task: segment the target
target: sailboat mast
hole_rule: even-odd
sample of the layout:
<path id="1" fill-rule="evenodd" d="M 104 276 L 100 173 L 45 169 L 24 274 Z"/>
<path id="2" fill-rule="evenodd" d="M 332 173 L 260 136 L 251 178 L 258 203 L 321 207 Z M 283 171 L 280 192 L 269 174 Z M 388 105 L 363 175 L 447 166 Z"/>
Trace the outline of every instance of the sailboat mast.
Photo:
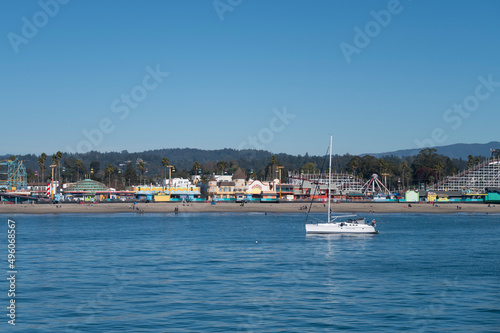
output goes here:
<path id="1" fill-rule="evenodd" d="M 330 223 L 330 219 L 331 219 L 330 215 L 331 211 L 331 177 L 332 157 L 332 136 L 330 137 L 329 162 L 329 166 L 328 185 L 328 223 Z"/>

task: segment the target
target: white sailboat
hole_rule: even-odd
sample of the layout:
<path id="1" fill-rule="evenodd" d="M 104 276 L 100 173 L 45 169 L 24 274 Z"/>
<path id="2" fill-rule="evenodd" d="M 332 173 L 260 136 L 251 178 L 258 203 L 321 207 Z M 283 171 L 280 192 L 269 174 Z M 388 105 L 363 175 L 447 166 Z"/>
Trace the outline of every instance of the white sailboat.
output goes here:
<path id="1" fill-rule="evenodd" d="M 306 223 L 306 233 L 309 234 L 378 234 L 375 228 L 375 221 L 373 220 L 371 224 L 366 223 L 365 218 L 358 218 L 353 215 L 335 216 L 331 216 L 331 175 L 332 153 L 332 137 L 330 137 L 330 142 L 329 153 L 330 157 L 329 164 L 328 189 L 328 215 L 327 222 L 311 223 Z M 340 219 L 344 219 L 351 216 L 356 218 L 340 221 Z"/>

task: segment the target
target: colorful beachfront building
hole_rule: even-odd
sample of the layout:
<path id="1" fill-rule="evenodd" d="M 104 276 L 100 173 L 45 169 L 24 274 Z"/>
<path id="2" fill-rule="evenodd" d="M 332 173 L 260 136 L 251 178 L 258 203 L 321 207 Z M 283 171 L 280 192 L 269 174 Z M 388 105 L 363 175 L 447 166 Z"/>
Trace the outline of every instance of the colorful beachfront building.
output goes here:
<path id="1" fill-rule="evenodd" d="M 207 193 L 209 200 L 216 201 L 237 201 L 235 202 L 251 201 L 276 202 L 279 198 L 276 190 L 280 180 L 266 181 L 254 180 L 250 179 L 246 182 L 246 175 L 239 167 L 232 176 L 212 175 L 208 182 Z"/>
<path id="2" fill-rule="evenodd" d="M 217 179 L 216 175 L 212 175 L 208 182 L 208 189 L 207 191 L 209 200 L 220 200 L 231 201 L 236 200 L 235 189 L 236 183 L 233 181 L 229 181 L 225 179 L 219 180 Z"/>
<path id="3" fill-rule="evenodd" d="M 327 184 L 317 184 L 309 180 L 302 180 L 301 185 L 289 184 L 283 184 L 282 187 L 278 187 L 278 192 L 280 188 L 282 193 L 282 199 L 283 197 L 283 191 L 285 194 L 288 198 L 294 197 L 290 200 L 320 200 L 327 200 L 328 196 L 328 188 Z M 332 190 L 330 195 L 334 198 L 336 197 L 335 193 L 336 192 Z"/>
<path id="4" fill-rule="evenodd" d="M 326 184 L 322 184 L 318 185 L 308 180 L 301 181 L 301 184 L 282 184 L 278 178 L 271 181 L 249 180 L 245 182 L 245 174 L 240 168 L 231 176 L 224 176 L 212 175 L 208 182 L 207 193 L 209 200 L 232 201 L 240 202 L 243 201 L 257 201 L 266 202 L 312 200 L 327 200 L 328 194 L 328 188 Z M 335 195 L 332 190 L 332 198 L 340 199 L 341 194 Z"/>
<path id="5" fill-rule="evenodd" d="M 94 180 L 89 179 L 85 179 L 75 183 L 67 184 L 67 186 L 63 185 L 63 194 L 64 200 L 75 201 L 95 202 L 96 201 L 109 201 L 114 200 L 123 201 L 132 199 L 135 193 L 128 191 L 117 191 L 113 188 L 109 188 L 104 184 Z"/>
<path id="6" fill-rule="evenodd" d="M 485 203 L 500 203 L 500 188 L 494 187 L 488 187 L 486 188 L 487 194 L 483 199 Z"/>
<path id="7" fill-rule="evenodd" d="M 404 193 L 404 198 L 405 202 L 418 202 L 420 201 L 420 197 L 418 192 L 413 190 L 409 190 Z"/>
<path id="8" fill-rule="evenodd" d="M 218 176 L 214 175 L 209 179 L 207 192 L 209 200 L 236 201 L 248 200 L 246 180 L 246 176 L 244 172 L 239 167 L 236 172 L 232 176 L 222 175 Z"/>
<path id="9" fill-rule="evenodd" d="M 263 182 L 259 180 L 252 180 L 250 179 L 247 184 L 246 197 L 247 200 L 259 200 L 263 199 L 264 195 L 265 192 L 266 194 L 266 201 L 268 198 L 268 196 L 272 194 L 268 182 Z"/>
<path id="10" fill-rule="evenodd" d="M 181 200 L 192 201 L 201 200 L 201 192 L 200 187 L 192 184 L 189 179 L 177 178 L 169 180 L 167 179 L 165 183 L 168 186 L 155 186 L 151 185 L 147 186 L 138 185 L 133 188 L 136 198 L 142 200 L 159 202 L 170 201 L 183 201 Z M 169 182 L 172 186 L 168 187 Z"/>
<path id="11" fill-rule="evenodd" d="M 276 188 L 276 192 L 278 196 L 281 200 L 292 201 L 295 199 L 294 192 L 294 185 L 292 184 L 278 184 Z"/>

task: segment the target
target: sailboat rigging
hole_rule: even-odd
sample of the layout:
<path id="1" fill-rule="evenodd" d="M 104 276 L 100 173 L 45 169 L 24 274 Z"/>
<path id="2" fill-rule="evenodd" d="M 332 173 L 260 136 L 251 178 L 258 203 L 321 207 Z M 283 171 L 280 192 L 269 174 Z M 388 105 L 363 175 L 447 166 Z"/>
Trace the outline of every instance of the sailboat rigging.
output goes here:
<path id="1" fill-rule="evenodd" d="M 355 215 L 331 216 L 331 184 L 332 150 L 332 137 L 330 137 L 329 154 L 328 188 L 328 203 L 327 222 L 307 223 L 307 219 L 305 225 L 307 234 L 378 234 L 375 228 L 374 220 L 371 225 L 366 222 L 365 218 L 359 218 Z M 340 219 L 352 216 L 356 218 L 351 218 L 344 221 L 338 221 Z M 308 211 L 307 217 L 309 217 L 310 208 Z"/>

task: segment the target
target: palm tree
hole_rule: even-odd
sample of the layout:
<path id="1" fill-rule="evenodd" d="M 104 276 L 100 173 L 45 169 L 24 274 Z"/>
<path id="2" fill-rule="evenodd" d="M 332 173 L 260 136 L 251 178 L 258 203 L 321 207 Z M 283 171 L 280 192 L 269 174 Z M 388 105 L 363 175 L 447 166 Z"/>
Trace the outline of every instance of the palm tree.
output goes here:
<path id="1" fill-rule="evenodd" d="M 197 175 L 201 169 L 201 167 L 200 162 L 199 164 L 196 160 L 193 165 L 193 166 L 192 170 L 195 175 Z"/>
<path id="2" fill-rule="evenodd" d="M 16 159 L 15 155 L 11 155 L 10 160 L 13 161 Z"/>
<path id="3" fill-rule="evenodd" d="M 55 176 L 54 174 L 55 179 L 53 180 L 58 180 L 57 174 L 58 176 L 59 159 L 57 155 L 58 154 L 53 154 L 52 157 L 52 161 L 55 166 Z"/>
<path id="4" fill-rule="evenodd" d="M 58 162 L 58 175 L 59 174 L 58 178 L 59 182 L 61 180 L 60 177 L 61 179 L 61 174 L 60 170 L 61 170 L 60 166 L 60 162 L 59 162 L 62 158 L 63 154 L 61 151 L 58 151 L 56 154 Z"/>
<path id="5" fill-rule="evenodd" d="M 77 168 L 77 183 L 79 180 L 79 170 L 83 167 L 83 163 L 81 159 L 77 159 L 76 161 L 75 159 L 75 165 Z"/>
<path id="6" fill-rule="evenodd" d="M 110 181 L 111 173 L 113 173 L 114 169 L 114 167 L 110 164 L 108 164 L 106 168 L 106 172 L 108 175 L 108 187 L 110 187 Z"/>
<path id="7" fill-rule="evenodd" d="M 43 173 L 42 168 L 44 168 L 44 166 L 43 161 L 41 157 L 39 157 L 38 160 L 39 167 L 40 173 L 40 175 L 43 183 Z"/>
<path id="8" fill-rule="evenodd" d="M 477 157 L 475 159 L 475 164 L 478 165 L 480 164 L 480 159 L 481 158 Z"/>
<path id="9" fill-rule="evenodd" d="M 145 167 L 145 165 L 143 161 L 141 161 L 143 160 L 139 161 L 138 166 L 138 168 L 140 172 L 140 182 L 142 185 L 142 177 L 143 171 Z"/>
<path id="10" fill-rule="evenodd" d="M 163 166 L 165 169 L 164 179 L 166 179 L 166 168 L 167 168 L 169 164 L 169 159 L 167 157 L 163 157 L 165 158 L 162 158 L 161 162 Z"/>
<path id="11" fill-rule="evenodd" d="M 441 178 L 441 173 L 444 168 L 444 166 L 442 162 L 440 161 L 435 165 L 434 169 L 437 173 L 437 182 L 439 182 Z"/>
<path id="12" fill-rule="evenodd" d="M 405 175 L 407 168 L 408 170 L 408 165 L 406 161 L 403 161 L 400 163 L 400 167 L 402 171 L 402 179 L 403 189 L 406 188 L 405 183 Z"/>
<path id="13" fill-rule="evenodd" d="M 352 159 L 350 163 L 350 167 L 353 171 L 355 177 L 356 175 L 356 171 L 358 167 L 359 166 L 358 161 L 353 159 L 353 161 Z"/>
<path id="14" fill-rule="evenodd" d="M 44 177 L 44 173 L 46 169 L 45 162 L 47 158 L 47 155 L 44 153 L 42 153 L 39 158 L 38 161 L 39 167 L 40 165 L 41 177 L 43 183 L 45 181 Z"/>
<path id="15" fill-rule="evenodd" d="M 468 155 L 468 166 L 470 169 L 473 165 L 474 161 L 474 159 L 472 155 Z"/>
<path id="16" fill-rule="evenodd" d="M 275 155 L 274 154 L 271 158 L 269 167 L 268 171 L 269 171 L 270 178 L 271 180 L 275 178 L 276 174 L 276 168 L 278 161 Z"/>
<path id="17" fill-rule="evenodd" d="M 383 159 L 379 159 L 380 174 L 386 173 L 388 166 L 387 162 L 384 160 Z"/>
<path id="18" fill-rule="evenodd" d="M 57 177 L 57 171 L 59 163 L 58 159 L 56 154 L 53 154 L 52 157 L 52 161 L 54 166 L 55 164 L 55 172 L 53 181 L 57 181 L 58 180 Z"/>
<path id="19" fill-rule="evenodd" d="M 225 161 L 220 161 L 217 163 L 217 167 L 221 172 L 222 175 L 225 168 L 226 170 L 227 165 L 227 162 Z"/>

